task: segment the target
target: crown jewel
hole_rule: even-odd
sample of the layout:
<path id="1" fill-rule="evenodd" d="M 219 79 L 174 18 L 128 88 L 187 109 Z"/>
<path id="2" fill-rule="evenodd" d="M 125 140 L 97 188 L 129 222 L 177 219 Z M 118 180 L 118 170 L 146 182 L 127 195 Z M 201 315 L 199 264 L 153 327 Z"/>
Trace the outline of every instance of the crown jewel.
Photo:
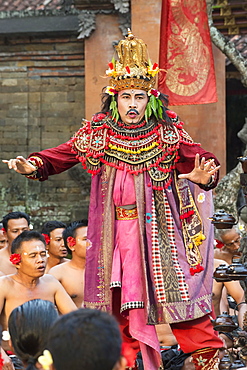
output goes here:
<path id="1" fill-rule="evenodd" d="M 149 60 L 148 62 L 147 53 L 147 46 L 142 40 L 135 37 L 129 28 L 128 33 L 125 39 L 120 41 L 116 48 L 119 60 L 119 61 L 112 60 L 109 64 L 109 68 L 106 72 L 107 76 L 111 76 L 110 85 L 117 91 L 133 88 L 146 90 L 148 91 L 155 86 L 155 75 L 160 71 L 156 62 L 153 66 Z"/>

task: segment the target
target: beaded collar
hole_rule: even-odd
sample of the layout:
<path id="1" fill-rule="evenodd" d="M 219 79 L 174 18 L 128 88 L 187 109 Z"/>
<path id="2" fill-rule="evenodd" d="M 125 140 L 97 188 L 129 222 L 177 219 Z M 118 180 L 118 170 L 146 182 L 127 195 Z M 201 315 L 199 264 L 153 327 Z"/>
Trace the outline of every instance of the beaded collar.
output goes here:
<path id="1" fill-rule="evenodd" d="M 83 166 L 89 173 L 96 174 L 100 172 L 100 169 L 103 164 L 120 169 L 126 168 L 128 172 L 137 175 L 145 171 L 149 172 L 154 188 L 161 189 L 168 186 L 171 182 L 171 172 L 175 168 L 175 164 L 178 160 L 178 149 L 181 141 L 185 140 L 189 142 L 190 138 L 181 135 L 181 124 L 168 124 L 164 121 L 150 120 L 147 122 L 143 121 L 137 125 L 126 125 L 122 123 L 115 122 L 110 116 L 106 115 L 102 119 L 90 122 L 85 121 L 83 126 L 74 136 L 70 141 L 72 151 L 76 153 Z"/>

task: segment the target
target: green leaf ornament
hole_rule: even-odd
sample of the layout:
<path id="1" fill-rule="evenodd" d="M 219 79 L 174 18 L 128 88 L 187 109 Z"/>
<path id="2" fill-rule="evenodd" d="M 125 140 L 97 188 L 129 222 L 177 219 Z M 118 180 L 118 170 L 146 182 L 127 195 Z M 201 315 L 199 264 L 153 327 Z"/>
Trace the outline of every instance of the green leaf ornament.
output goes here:
<path id="1" fill-rule="evenodd" d="M 110 109 L 112 113 L 112 118 L 116 120 L 117 122 L 119 118 L 119 114 L 117 108 L 117 104 L 114 96 L 112 96 L 110 107 Z"/>
<path id="2" fill-rule="evenodd" d="M 150 117 L 152 113 L 152 110 L 150 100 L 149 101 L 147 104 L 145 112 L 145 119 L 148 123 L 148 120 Z"/>
<path id="3" fill-rule="evenodd" d="M 153 95 L 151 95 L 150 98 L 149 102 L 150 102 L 152 110 L 156 118 L 157 120 L 158 118 L 158 113 L 157 115 L 158 105 L 157 100 L 155 96 Z"/>

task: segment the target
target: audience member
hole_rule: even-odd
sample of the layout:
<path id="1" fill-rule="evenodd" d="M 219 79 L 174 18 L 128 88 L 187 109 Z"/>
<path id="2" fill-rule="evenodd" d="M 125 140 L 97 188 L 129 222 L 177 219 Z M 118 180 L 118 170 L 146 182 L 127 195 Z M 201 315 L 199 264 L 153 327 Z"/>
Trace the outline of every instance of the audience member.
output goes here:
<path id="1" fill-rule="evenodd" d="M 84 294 L 84 284 L 85 266 L 85 262 L 87 242 L 87 228 L 88 222 L 85 220 L 72 222 L 63 232 L 64 243 L 67 248 L 72 255 L 72 259 L 67 262 L 58 265 L 50 269 L 49 273 L 59 280 L 78 308 L 82 306 Z"/>
<path id="2" fill-rule="evenodd" d="M 36 366 L 38 358 L 43 352 L 46 347 L 49 331 L 51 326 L 58 316 L 58 313 L 53 303 L 49 301 L 40 299 L 35 299 L 26 302 L 23 304 L 15 308 L 11 313 L 8 321 L 8 325 L 10 336 L 10 346 L 19 359 L 23 362 L 24 366 L 27 370 L 36 370 L 38 366 Z"/>
<path id="3" fill-rule="evenodd" d="M 2 249 L 6 247 L 7 247 L 8 243 L 6 233 L 4 233 L 3 226 L 2 222 L 1 224 L 0 222 L 0 249 Z"/>
<path id="4" fill-rule="evenodd" d="M 54 220 L 56 221 L 48 221 L 44 224 L 41 232 L 44 234 L 46 243 L 46 248 L 48 251 L 48 258 L 45 273 L 47 273 L 52 267 L 65 262 L 69 260 L 65 258 L 68 253 L 63 240 L 62 234 L 67 225 L 62 222 Z"/>
<path id="5" fill-rule="evenodd" d="M 15 273 L 16 271 L 15 267 L 11 263 L 9 260 L 11 252 L 11 248 L 13 240 L 20 234 L 24 231 L 29 229 L 30 221 L 30 217 L 26 213 L 17 211 L 19 212 L 11 212 L 4 216 L 2 220 L 3 227 L 4 231 L 4 235 L 7 237 L 8 245 L 4 248 L 0 250 L 0 271 L 6 275 Z"/>
<path id="6" fill-rule="evenodd" d="M 240 246 L 240 242 L 241 238 L 238 230 L 234 227 L 230 229 L 217 229 L 216 234 L 216 238 L 217 238 L 219 242 L 223 244 L 220 248 L 215 248 L 214 253 L 214 258 L 223 260 L 229 264 L 232 264 L 234 257 L 238 257 L 238 259 L 241 255 L 241 254 L 239 250 Z"/>
<path id="7" fill-rule="evenodd" d="M 124 370 L 126 365 L 126 360 L 121 355 L 121 346 L 122 342 L 119 327 L 117 321 L 107 313 L 93 309 L 80 309 L 63 316 L 56 321 L 50 331 L 47 347 L 51 354 L 53 361 L 53 369 L 58 370 L 66 370 L 70 369 L 77 370 Z"/>
<path id="8" fill-rule="evenodd" d="M 11 259 L 16 269 L 16 273 L 11 275 L 0 277 L 0 321 L 4 331 L 7 329 L 7 325 L 8 319 L 13 309 L 22 304 L 33 299 L 43 299 L 48 300 L 55 304 L 62 315 L 76 309 L 77 309 L 74 303 L 59 282 L 52 275 L 44 275 L 47 258 L 46 256 L 45 241 L 42 235 L 35 231 L 25 231 L 13 241 L 11 249 L 12 254 Z M 4 361 L 8 363 L 8 359 L 5 354 Z"/>

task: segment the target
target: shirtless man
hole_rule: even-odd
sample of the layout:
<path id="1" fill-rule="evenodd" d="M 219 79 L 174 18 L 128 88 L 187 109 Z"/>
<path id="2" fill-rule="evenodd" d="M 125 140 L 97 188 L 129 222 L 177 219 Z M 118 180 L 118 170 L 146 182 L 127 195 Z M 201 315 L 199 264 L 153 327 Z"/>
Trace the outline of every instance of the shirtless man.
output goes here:
<path id="1" fill-rule="evenodd" d="M 4 230 L 4 234 L 6 235 L 8 241 L 8 245 L 4 248 L 0 250 L 0 270 L 4 275 L 12 274 L 16 272 L 15 266 L 13 266 L 9 260 L 11 252 L 11 248 L 13 240 L 21 233 L 25 230 L 29 230 L 30 218 L 26 213 L 22 212 L 11 212 L 4 216 L 2 222 Z"/>
<path id="2" fill-rule="evenodd" d="M 62 234 L 66 227 L 65 223 L 58 221 L 47 221 L 43 226 L 41 233 L 44 234 L 46 242 L 46 248 L 48 252 L 48 258 L 45 273 L 47 273 L 53 267 L 70 260 L 65 258 L 68 253 L 63 240 Z"/>
<path id="3" fill-rule="evenodd" d="M 65 263 L 56 266 L 50 269 L 49 273 L 59 280 L 78 308 L 82 306 L 84 295 L 84 285 L 85 263 L 86 252 L 87 242 L 87 220 L 85 220 L 72 222 L 63 232 L 63 237 L 65 245 L 69 250 L 72 255 L 72 259 Z"/>
<path id="4" fill-rule="evenodd" d="M 42 299 L 51 301 L 56 305 L 60 313 L 64 314 L 77 309 L 74 303 L 59 282 L 52 275 L 44 275 L 47 258 L 46 253 L 45 242 L 41 234 L 35 231 L 25 231 L 17 237 L 12 244 L 11 250 L 12 254 L 11 258 L 15 257 L 13 261 L 17 273 L 7 276 L 0 277 L 0 320 L 3 330 L 7 330 L 7 324 L 9 316 L 13 309 L 26 302 L 33 299 Z M 4 365 L 3 370 L 7 370 L 12 369 L 12 365 L 8 357 L 2 349 L 1 351 L 4 361 Z"/>
<path id="5" fill-rule="evenodd" d="M 214 251 L 214 258 L 224 260 L 228 264 L 232 264 L 234 256 L 239 258 L 242 255 L 239 251 L 241 238 L 239 233 L 236 228 L 233 227 L 232 229 L 218 229 L 217 232 L 217 239 L 219 239 L 219 241 L 223 243 L 223 244 L 222 248 L 216 248 Z"/>

